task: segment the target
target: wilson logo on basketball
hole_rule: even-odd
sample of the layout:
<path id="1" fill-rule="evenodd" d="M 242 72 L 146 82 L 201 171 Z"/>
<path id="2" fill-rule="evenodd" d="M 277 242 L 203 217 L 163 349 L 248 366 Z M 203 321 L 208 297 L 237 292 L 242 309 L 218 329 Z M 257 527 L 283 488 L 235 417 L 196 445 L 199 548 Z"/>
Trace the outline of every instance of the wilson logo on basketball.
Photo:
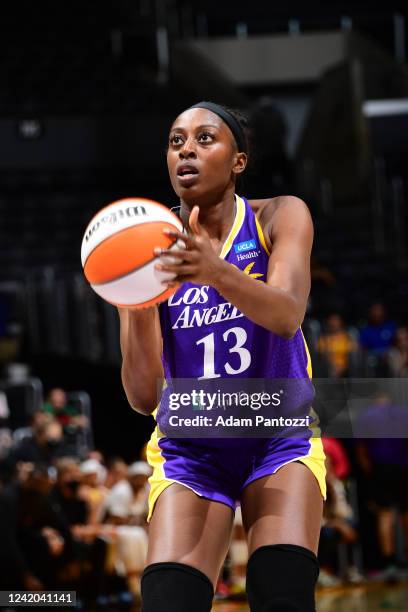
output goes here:
<path id="1" fill-rule="evenodd" d="M 81 261 L 85 276 L 94 291 L 109 303 L 125 307 L 144 308 L 168 299 L 176 290 L 178 286 L 165 287 L 163 282 L 174 279 L 174 273 L 156 269 L 155 246 L 162 249 L 185 248 L 184 242 L 173 238 L 163 232 L 164 229 L 182 232 L 184 227 L 178 217 L 162 204 L 145 198 L 127 198 L 110 204 L 99 211 L 92 219 L 85 230 L 81 248 Z"/>
<path id="2" fill-rule="evenodd" d="M 141 215 L 148 215 L 144 206 L 129 206 L 126 208 L 117 210 L 104 216 L 93 225 L 88 231 L 85 236 L 85 240 L 88 241 L 99 228 L 103 224 L 107 223 L 114 224 L 123 219 L 128 218 L 132 218 Z"/>

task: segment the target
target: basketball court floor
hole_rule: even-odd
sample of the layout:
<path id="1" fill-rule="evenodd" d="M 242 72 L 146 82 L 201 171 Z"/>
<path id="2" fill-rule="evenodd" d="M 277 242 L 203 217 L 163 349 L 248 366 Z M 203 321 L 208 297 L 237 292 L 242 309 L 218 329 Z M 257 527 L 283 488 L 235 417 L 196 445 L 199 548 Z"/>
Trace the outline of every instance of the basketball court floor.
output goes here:
<path id="1" fill-rule="evenodd" d="M 408 612 L 408 581 L 400 584 L 390 586 L 379 583 L 359 586 L 347 587 L 340 587 L 328 590 L 318 591 L 317 598 L 317 612 L 382 612 L 389 611 Z M 245 603 L 219 602 L 214 605 L 213 612 L 249 612 L 249 608 Z"/>

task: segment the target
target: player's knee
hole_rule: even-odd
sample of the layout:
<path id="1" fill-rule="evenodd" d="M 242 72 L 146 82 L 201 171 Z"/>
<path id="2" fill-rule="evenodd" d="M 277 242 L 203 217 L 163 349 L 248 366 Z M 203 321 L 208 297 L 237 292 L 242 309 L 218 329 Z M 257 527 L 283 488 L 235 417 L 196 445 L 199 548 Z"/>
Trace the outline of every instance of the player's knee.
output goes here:
<path id="1" fill-rule="evenodd" d="M 247 591 L 251 612 L 315 612 L 315 587 L 319 571 L 317 559 L 313 552 L 300 546 L 288 544 L 278 544 L 259 547 L 249 558 L 247 568 Z"/>
<path id="2" fill-rule="evenodd" d="M 152 564 L 146 567 L 143 573 L 141 581 L 142 612 L 192 612 L 209 612 L 212 606 L 213 592 L 213 585 L 207 576 L 199 570 L 191 566 L 175 562 L 163 562 Z"/>

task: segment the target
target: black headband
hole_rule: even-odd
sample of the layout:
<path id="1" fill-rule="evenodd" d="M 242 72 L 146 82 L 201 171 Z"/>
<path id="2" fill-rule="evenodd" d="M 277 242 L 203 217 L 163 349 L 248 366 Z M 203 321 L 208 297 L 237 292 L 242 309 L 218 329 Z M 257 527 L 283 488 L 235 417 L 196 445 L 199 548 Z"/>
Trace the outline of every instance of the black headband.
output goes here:
<path id="1" fill-rule="evenodd" d="M 209 110 L 219 116 L 227 125 L 231 131 L 235 139 L 239 152 L 247 152 L 247 147 L 245 135 L 242 127 L 235 117 L 221 106 L 212 102 L 202 101 L 190 107 L 191 108 L 201 108 Z"/>

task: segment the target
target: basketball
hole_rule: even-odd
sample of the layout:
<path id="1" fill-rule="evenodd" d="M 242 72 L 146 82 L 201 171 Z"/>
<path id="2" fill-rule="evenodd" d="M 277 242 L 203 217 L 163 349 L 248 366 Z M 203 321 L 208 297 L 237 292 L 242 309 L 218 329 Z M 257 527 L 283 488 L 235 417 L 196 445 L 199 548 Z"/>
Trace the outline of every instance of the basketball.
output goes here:
<path id="1" fill-rule="evenodd" d="M 183 248 L 185 244 L 180 240 L 176 241 L 162 232 L 164 228 L 182 231 L 183 227 L 177 216 L 162 204 L 148 199 L 140 198 L 128 198 L 114 202 L 100 210 L 92 219 L 85 230 L 81 250 L 81 260 L 85 276 L 94 291 L 105 300 L 113 305 L 134 308 L 144 308 L 161 302 L 167 299 L 176 291 L 177 287 L 167 288 L 161 281 L 174 279 L 173 273 L 155 270 L 156 257 L 153 251 L 155 247 L 170 248 L 174 245 Z"/>

